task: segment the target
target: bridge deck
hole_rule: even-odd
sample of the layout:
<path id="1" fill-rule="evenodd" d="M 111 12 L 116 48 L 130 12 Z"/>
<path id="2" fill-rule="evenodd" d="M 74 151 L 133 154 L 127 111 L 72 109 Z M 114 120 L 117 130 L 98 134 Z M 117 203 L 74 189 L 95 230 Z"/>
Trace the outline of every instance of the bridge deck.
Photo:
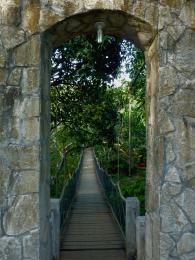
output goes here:
<path id="1" fill-rule="evenodd" d="M 99 186 L 95 172 L 95 168 L 91 149 L 85 149 L 80 181 L 76 200 L 73 205 L 71 216 L 69 222 L 65 228 L 61 243 L 61 260 L 125 260 L 124 241 L 119 228 L 117 224 L 114 222 L 110 208 L 108 207 L 102 194 Z"/>

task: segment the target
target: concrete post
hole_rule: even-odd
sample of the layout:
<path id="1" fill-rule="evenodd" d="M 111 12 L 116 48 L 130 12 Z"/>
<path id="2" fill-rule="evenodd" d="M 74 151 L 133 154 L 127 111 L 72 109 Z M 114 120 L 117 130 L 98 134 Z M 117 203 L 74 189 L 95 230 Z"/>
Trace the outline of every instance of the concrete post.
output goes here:
<path id="1" fill-rule="evenodd" d="M 51 220 L 52 238 L 52 259 L 57 260 L 59 260 L 60 256 L 60 200 L 58 199 L 51 199 Z"/>
<path id="2" fill-rule="evenodd" d="M 140 205 L 139 201 L 137 197 L 130 197 L 126 199 L 126 240 L 126 249 L 127 259 L 132 260 L 136 258 L 136 219 L 138 215 L 139 217 L 140 211 Z"/>
<path id="3" fill-rule="evenodd" d="M 137 252 L 137 260 L 145 260 L 145 216 L 138 216 L 136 219 L 136 236 Z"/>

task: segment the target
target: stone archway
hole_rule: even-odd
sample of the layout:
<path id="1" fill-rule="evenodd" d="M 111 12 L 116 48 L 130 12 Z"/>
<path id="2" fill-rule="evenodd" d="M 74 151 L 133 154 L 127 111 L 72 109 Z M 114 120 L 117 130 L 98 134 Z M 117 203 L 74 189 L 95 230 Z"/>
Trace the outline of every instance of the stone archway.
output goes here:
<path id="1" fill-rule="evenodd" d="M 0 113 L 0 174 L 0 203 L 1 207 L 0 244 L 0 256 L 4 259 L 22 259 L 26 258 L 46 260 L 50 258 L 49 223 L 49 182 L 48 178 L 49 166 L 48 150 L 49 122 L 49 60 L 52 44 L 58 44 L 79 33 L 91 33 L 94 29 L 93 23 L 96 19 L 106 21 L 106 32 L 131 39 L 140 47 L 145 50 L 148 74 L 147 92 L 148 136 L 147 212 L 146 217 L 146 259 L 193 259 L 195 255 L 195 235 L 194 231 L 195 215 L 193 208 L 195 201 L 194 171 L 195 165 L 195 104 L 194 83 L 195 65 L 195 3 L 191 1 L 168 1 L 162 0 L 158 3 L 152 0 L 141 1 L 109 0 L 73 1 L 47 0 L 25 1 L 0 1 L 1 8 L 0 37 Z"/>

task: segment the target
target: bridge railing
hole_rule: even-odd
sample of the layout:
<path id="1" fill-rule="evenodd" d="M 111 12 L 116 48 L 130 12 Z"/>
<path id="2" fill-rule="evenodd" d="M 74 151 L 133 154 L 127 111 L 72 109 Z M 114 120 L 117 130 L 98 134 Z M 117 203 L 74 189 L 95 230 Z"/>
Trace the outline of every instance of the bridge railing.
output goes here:
<path id="1" fill-rule="evenodd" d="M 77 168 L 72 176 L 65 184 L 61 193 L 61 194 L 60 198 L 54 199 L 53 198 L 50 200 L 51 210 L 51 217 L 50 217 L 52 242 L 52 259 L 57 260 L 59 259 L 60 245 L 60 234 L 64 227 L 64 225 L 67 220 L 68 219 L 71 208 L 71 206 L 76 194 L 77 186 L 80 174 L 83 157 L 83 153 L 82 152 Z"/>
<path id="2" fill-rule="evenodd" d="M 140 203 L 137 197 L 131 197 L 125 198 L 122 194 L 119 183 L 114 183 L 110 175 L 100 167 L 100 165 L 94 153 L 95 165 L 97 174 L 107 200 L 111 208 L 116 221 L 118 222 L 120 228 L 125 239 L 127 259 L 135 260 L 133 259 L 141 260 L 145 260 L 145 254 L 144 250 L 145 246 L 145 217 L 140 217 Z"/>
<path id="3" fill-rule="evenodd" d="M 126 215 L 125 217 L 126 211 L 126 200 L 123 196 L 121 192 L 120 187 L 118 183 L 116 184 L 113 182 L 109 174 L 102 169 L 97 159 L 95 157 L 96 171 L 97 173 L 101 184 L 103 188 L 104 193 L 109 204 L 118 223 L 124 236 L 125 236 L 125 231 Z"/>

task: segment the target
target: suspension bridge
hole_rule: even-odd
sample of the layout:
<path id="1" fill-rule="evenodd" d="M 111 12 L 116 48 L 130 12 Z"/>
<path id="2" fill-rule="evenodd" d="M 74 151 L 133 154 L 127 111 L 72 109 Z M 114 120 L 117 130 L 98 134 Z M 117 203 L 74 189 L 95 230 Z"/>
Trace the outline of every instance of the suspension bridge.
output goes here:
<path id="1" fill-rule="evenodd" d="M 53 232 L 52 236 L 53 240 L 52 244 L 53 250 L 53 259 L 68 260 L 116 260 L 135 259 L 136 253 L 136 249 L 135 224 L 136 218 L 139 214 L 139 203 L 135 197 L 129 201 L 124 198 L 121 193 L 118 185 L 113 183 L 110 177 L 101 169 L 97 160 L 94 155 L 93 149 L 89 148 L 84 150 L 79 165 L 72 178 L 64 187 L 61 198 L 57 202 L 57 207 L 53 205 L 53 220 L 52 224 Z M 59 224 L 58 228 L 55 227 Z"/>

